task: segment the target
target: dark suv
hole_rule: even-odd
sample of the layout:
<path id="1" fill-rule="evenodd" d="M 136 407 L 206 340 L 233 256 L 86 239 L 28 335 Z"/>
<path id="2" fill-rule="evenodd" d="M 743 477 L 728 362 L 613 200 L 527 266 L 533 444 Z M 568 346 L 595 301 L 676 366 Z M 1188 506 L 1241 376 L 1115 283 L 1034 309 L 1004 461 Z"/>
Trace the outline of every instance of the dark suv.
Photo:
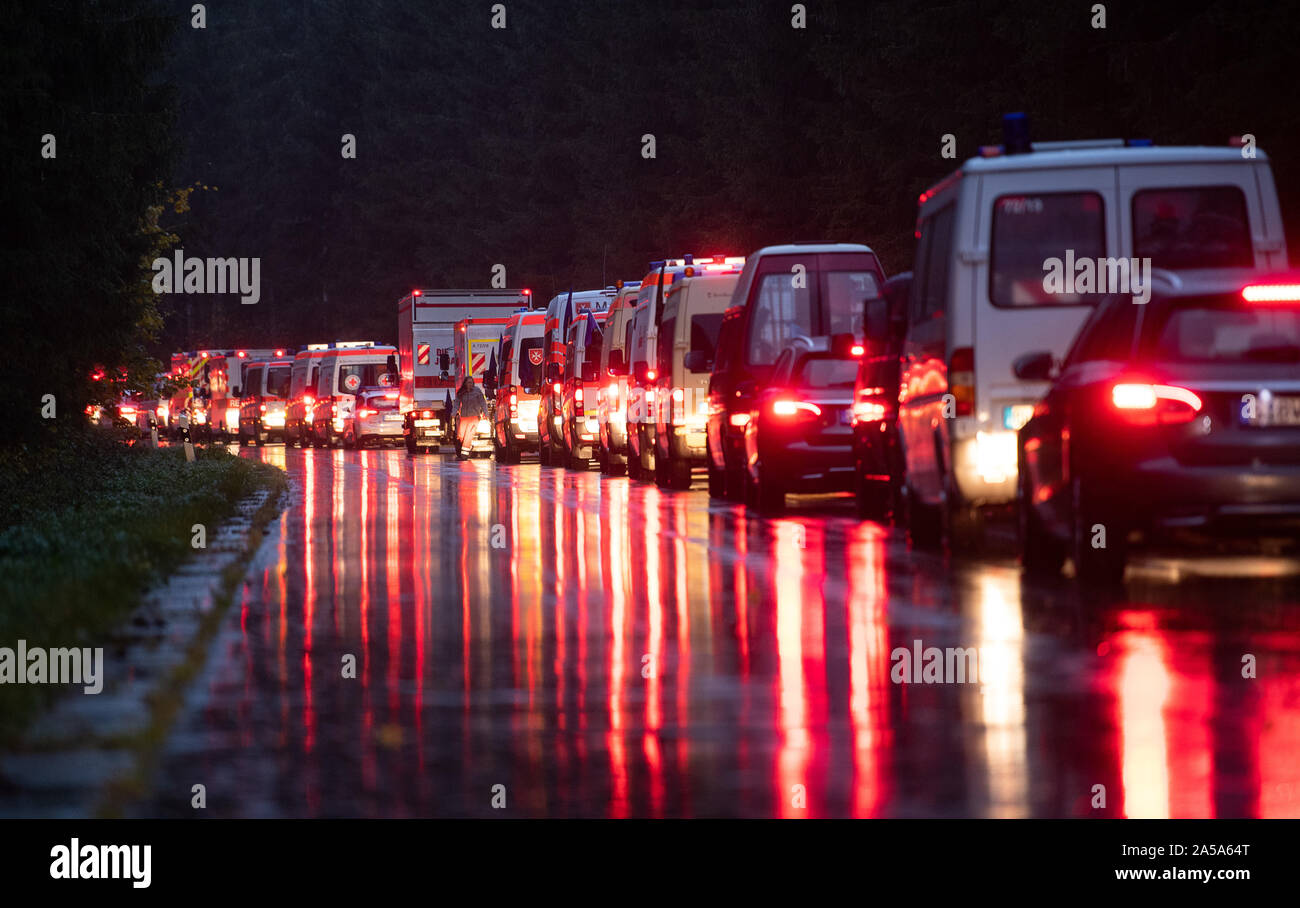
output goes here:
<path id="1" fill-rule="evenodd" d="M 897 419 L 902 345 L 906 330 L 908 298 L 912 282 L 912 272 L 906 272 L 889 278 L 885 284 L 883 297 L 867 300 L 864 306 L 863 321 L 864 350 L 854 390 L 853 427 L 856 474 L 855 489 L 860 516 L 870 519 L 887 519 L 897 512 L 905 465 L 899 442 Z"/>
<path id="2" fill-rule="evenodd" d="M 742 449 L 745 425 L 780 353 L 794 336 L 827 337 L 843 334 L 857 335 L 861 330 L 864 301 L 879 297 L 885 276 L 875 255 L 865 244 L 797 243 L 789 245 L 766 247 L 748 257 L 733 298 L 739 312 L 723 323 L 736 336 L 719 340 L 734 345 L 730 351 L 720 351 L 710 380 L 708 438 L 711 494 L 737 499 L 743 495 L 744 464 L 738 453 Z"/>

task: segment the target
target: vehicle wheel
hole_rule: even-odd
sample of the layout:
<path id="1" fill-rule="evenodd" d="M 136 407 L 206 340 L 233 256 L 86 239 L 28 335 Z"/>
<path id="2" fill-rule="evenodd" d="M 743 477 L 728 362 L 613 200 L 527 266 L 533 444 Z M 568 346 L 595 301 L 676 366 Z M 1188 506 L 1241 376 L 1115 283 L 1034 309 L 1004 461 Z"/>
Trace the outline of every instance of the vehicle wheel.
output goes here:
<path id="1" fill-rule="evenodd" d="M 729 501 L 739 502 L 744 501 L 746 485 L 746 470 L 741 467 L 737 467 L 727 464 L 724 469 L 723 475 L 724 497 Z"/>
<path id="2" fill-rule="evenodd" d="M 1022 464 L 1019 473 L 1019 491 L 1017 499 L 1017 530 L 1023 568 L 1027 574 L 1037 577 L 1053 578 L 1059 576 L 1066 555 L 1065 548 L 1047 529 L 1030 503 L 1031 498 L 1027 483 L 1026 472 Z"/>
<path id="3" fill-rule="evenodd" d="M 951 475 L 945 481 L 945 493 L 943 506 L 940 512 L 942 540 L 950 552 L 967 554 L 979 551 L 983 540 L 983 516 L 979 510 L 967 504 L 953 485 Z"/>
<path id="4" fill-rule="evenodd" d="M 1082 584 L 1093 587 L 1116 587 L 1122 584 L 1127 553 L 1127 531 L 1122 522 L 1111 515 L 1098 501 L 1092 486 L 1076 475 L 1072 483 L 1072 528 L 1071 553 L 1074 563 L 1076 576 Z"/>
<path id="5" fill-rule="evenodd" d="M 909 536 L 914 547 L 923 548 L 937 548 L 941 546 L 943 533 L 942 516 L 939 508 L 921 503 L 914 490 L 909 488 L 905 497 Z"/>
<path id="6" fill-rule="evenodd" d="M 707 471 L 708 481 L 708 491 L 711 498 L 720 499 L 726 499 L 725 479 L 725 475 L 716 468 L 713 463 L 712 456 L 708 455 Z"/>
<path id="7" fill-rule="evenodd" d="M 890 509 L 888 501 L 888 485 L 874 480 L 869 480 L 862 476 L 860 465 L 855 482 L 855 496 L 858 515 L 861 519 L 884 523 L 890 517 Z"/>
<path id="8" fill-rule="evenodd" d="M 751 505 L 763 514 L 770 515 L 779 513 L 784 509 L 785 493 L 778 481 L 773 478 L 763 466 L 761 460 L 755 465 L 756 478 L 751 476 L 747 471 L 746 476 L 749 481 L 748 497 Z"/>
<path id="9" fill-rule="evenodd" d="M 672 480 L 670 472 L 670 466 L 666 458 L 658 456 L 658 452 L 656 452 L 654 475 L 654 482 L 657 487 L 665 490 L 671 488 Z"/>
<path id="10" fill-rule="evenodd" d="M 684 491 L 690 489 L 692 482 L 692 472 L 688 463 L 683 463 L 670 459 L 668 465 L 669 487 L 675 490 Z"/>

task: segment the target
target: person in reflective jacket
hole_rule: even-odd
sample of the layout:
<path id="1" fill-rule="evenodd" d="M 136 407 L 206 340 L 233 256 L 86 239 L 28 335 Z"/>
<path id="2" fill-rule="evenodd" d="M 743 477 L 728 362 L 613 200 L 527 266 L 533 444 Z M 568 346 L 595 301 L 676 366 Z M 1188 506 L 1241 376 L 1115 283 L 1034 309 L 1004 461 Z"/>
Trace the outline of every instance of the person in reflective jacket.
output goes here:
<path id="1" fill-rule="evenodd" d="M 457 432 L 457 458 L 464 461 L 472 448 L 472 441 L 480 420 L 488 418 L 488 410 L 486 398 L 474 381 L 473 376 L 468 376 L 458 390 L 455 402 L 455 409 Z"/>

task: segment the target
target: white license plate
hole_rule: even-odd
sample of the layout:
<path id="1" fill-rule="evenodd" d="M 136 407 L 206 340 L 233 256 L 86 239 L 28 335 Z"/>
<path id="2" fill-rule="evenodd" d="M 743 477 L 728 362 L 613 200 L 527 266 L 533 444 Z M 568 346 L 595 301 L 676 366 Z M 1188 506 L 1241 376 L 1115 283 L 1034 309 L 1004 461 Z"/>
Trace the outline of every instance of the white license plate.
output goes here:
<path id="1" fill-rule="evenodd" d="M 1258 395 L 1256 401 L 1253 417 L 1248 408 L 1243 407 L 1243 424 L 1256 427 L 1300 427 L 1300 396 L 1295 395 L 1283 396 L 1270 396 Z"/>
<path id="2" fill-rule="evenodd" d="M 403 418 L 401 414 L 397 413 L 398 414 L 386 414 L 383 419 L 388 422 L 401 422 Z"/>
<path id="3" fill-rule="evenodd" d="M 415 422 L 415 426 L 420 427 L 432 426 L 436 427 L 438 424 L 438 420 L 428 419 L 417 419 Z"/>

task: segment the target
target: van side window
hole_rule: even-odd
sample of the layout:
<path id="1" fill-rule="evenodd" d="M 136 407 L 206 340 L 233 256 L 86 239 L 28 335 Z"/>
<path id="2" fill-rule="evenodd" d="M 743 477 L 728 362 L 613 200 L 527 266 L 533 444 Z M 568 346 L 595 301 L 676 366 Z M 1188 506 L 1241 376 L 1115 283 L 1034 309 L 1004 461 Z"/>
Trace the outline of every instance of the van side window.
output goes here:
<path id="1" fill-rule="evenodd" d="M 922 321 L 924 290 L 930 258 L 930 248 L 934 237 L 933 216 L 920 222 L 918 229 L 917 251 L 914 266 L 914 287 L 909 296 L 907 315 L 910 324 L 918 324 Z"/>
<path id="2" fill-rule="evenodd" d="M 796 275 L 788 272 L 774 272 L 763 276 L 753 303 L 754 311 L 750 321 L 747 361 L 750 365 L 771 365 L 789 340 L 796 335 L 813 336 L 812 323 L 811 282 L 817 277 L 805 275 L 801 287 L 795 287 Z"/>
<path id="3" fill-rule="evenodd" d="M 1105 257 L 1104 202 L 1099 194 L 1090 192 L 1003 195 L 994 200 L 990 250 L 989 295 L 993 305 L 1004 307 L 1075 305 L 1096 302 L 1100 296 L 1089 299 L 1078 293 L 1049 292 L 1044 286 L 1049 260 L 1056 259 L 1063 264 L 1069 251 L 1075 261 Z"/>
<path id="4" fill-rule="evenodd" d="M 676 317 L 672 316 L 662 322 L 660 329 L 657 350 L 658 363 L 657 367 L 661 376 L 670 376 L 673 363 L 673 351 L 676 326 Z"/>
<path id="5" fill-rule="evenodd" d="M 718 332 L 717 353 L 713 372 L 722 374 L 731 368 L 737 342 L 739 319 L 734 317 L 730 319 L 722 319 Z"/>
<path id="6" fill-rule="evenodd" d="M 1143 190 L 1134 193 L 1132 200 L 1132 219 L 1134 257 L 1152 259 L 1152 267 L 1176 270 L 1253 267 L 1254 257 L 1245 198 L 1240 188 L 1233 186 L 1187 187 Z"/>
<path id="7" fill-rule="evenodd" d="M 923 319 L 929 319 L 945 313 L 947 306 L 952 254 L 955 205 L 950 204 L 939 211 L 931 218 L 928 226 L 931 237 L 924 274 L 924 290 L 920 314 Z"/>

